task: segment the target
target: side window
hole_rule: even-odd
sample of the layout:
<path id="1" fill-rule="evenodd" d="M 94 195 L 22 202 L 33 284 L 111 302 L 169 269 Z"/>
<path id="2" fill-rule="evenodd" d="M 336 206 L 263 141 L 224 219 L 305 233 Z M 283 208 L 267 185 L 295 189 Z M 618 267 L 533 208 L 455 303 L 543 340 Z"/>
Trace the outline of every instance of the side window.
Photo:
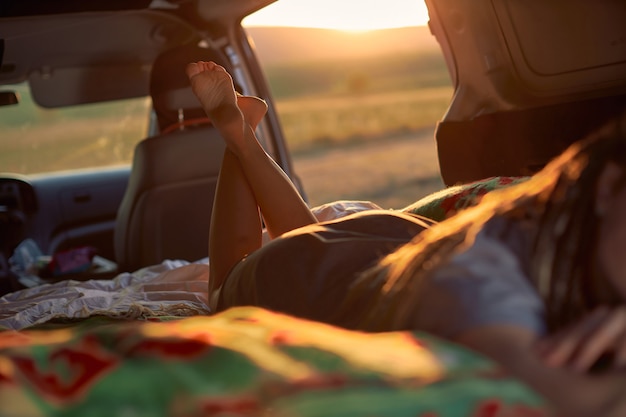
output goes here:
<path id="1" fill-rule="evenodd" d="M 27 83 L 3 86 L 3 90 L 15 91 L 19 97 L 19 104 L 0 107 L 0 171 L 21 174 L 28 174 L 77 169 L 105 167 L 130 163 L 135 144 L 147 135 L 150 107 L 149 97 L 52 109 L 42 108 L 33 101 Z"/>

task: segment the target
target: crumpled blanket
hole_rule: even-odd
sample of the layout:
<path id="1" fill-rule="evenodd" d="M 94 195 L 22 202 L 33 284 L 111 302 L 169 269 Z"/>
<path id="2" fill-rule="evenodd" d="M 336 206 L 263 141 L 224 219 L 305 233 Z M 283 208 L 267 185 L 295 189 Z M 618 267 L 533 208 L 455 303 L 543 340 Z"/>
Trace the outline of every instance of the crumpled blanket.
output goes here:
<path id="1" fill-rule="evenodd" d="M 0 328 L 17 330 L 57 319 L 75 319 L 98 315 L 131 319 L 154 316 L 189 316 L 208 313 L 207 294 L 209 271 L 207 260 L 194 263 L 179 260 L 173 261 L 167 260 L 160 264 L 144 268 L 133 273 L 123 273 L 111 280 L 65 281 L 33 287 L 8 294 L 0 299 Z"/>
<path id="2" fill-rule="evenodd" d="M 209 269 L 208 258 L 191 263 L 181 260 L 166 260 L 160 264 L 144 268 L 132 273 L 122 273 L 113 279 L 80 281 L 67 280 L 26 289 L 7 294 L 0 299 L 0 329 L 11 329 L 18 330 L 54 320 L 73 319 L 81 319 L 93 316 L 102 316 L 133 319 L 164 316 L 184 317 L 209 314 L 208 299 L 208 289 Z M 333 220 L 356 212 L 381 208 L 375 204 L 367 201 L 337 201 L 312 208 L 313 212 L 319 221 Z"/>

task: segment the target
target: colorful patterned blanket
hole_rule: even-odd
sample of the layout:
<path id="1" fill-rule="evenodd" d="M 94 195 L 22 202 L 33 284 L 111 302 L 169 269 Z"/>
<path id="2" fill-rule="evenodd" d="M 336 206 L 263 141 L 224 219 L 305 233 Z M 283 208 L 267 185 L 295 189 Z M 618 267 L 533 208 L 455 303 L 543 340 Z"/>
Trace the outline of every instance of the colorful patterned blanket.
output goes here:
<path id="1" fill-rule="evenodd" d="M 0 415 L 5 416 L 277 416 L 312 416 L 483 417 L 548 416 L 549 412 L 540 398 L 516 381 L 503 375 L 492 363 L 459 347 L 422 334 L 402 332 L 371 334 L 350 331 L 253 308 L 235 308 L 217 315 L 178 319 L 161 318 L 157 321 L 117 321 L 109 318 L 95 317 L 72 324 L 48 324 L 29 330 L 0 332 Z"/>
<path id="2" fill-rule="evenodd" d="M 451 217 L 464 209 L 474 206 L 480 202 L 487 193 L 521 183 L 529 179 L 531 177 L 493 177 L 466 184 L 449 187 L 428 195 L 414 203 L 402 209 L 403 211 L 421 215 L 436 221 L 442 221 Z"/>

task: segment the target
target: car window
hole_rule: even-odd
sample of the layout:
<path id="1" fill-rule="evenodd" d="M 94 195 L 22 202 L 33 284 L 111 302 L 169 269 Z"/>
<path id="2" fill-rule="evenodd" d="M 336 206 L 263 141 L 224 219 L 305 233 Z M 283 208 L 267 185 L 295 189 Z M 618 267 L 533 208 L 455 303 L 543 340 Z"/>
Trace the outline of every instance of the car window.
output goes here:
<path id="1" fill-rule="evenodd" d="M 86 168 L 105 167 L 130 163 L 135 143 L 146 137 L 149 123 L 150 101 L 148 97 L 51 109 L 38 106 L 32 98 L 27 83 L 22 84 L 2 86 L 4 91 L 15 91 L 19 97 L 19 104 L 0 107 L 0 172 L 9 172 L 21 174 L 28 174 Z"/>

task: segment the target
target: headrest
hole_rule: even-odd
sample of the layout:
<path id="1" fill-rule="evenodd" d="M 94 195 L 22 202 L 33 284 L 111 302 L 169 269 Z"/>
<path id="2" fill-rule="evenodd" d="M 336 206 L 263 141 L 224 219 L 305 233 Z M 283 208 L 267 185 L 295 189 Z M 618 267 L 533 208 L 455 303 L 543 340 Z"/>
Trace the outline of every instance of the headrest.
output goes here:
<path id="1" fill-rule="evenodd" d="M 185 119 L 205 117 L 204 112 L 192 91 L 185 70 L 189 63 L 199 61 L 213 61 L 229 69 L 228 61 L 225 55 L 218 50 L 202 47 L 195 43 L 180 46 L 166 51 L 157 57 L 153 63 L 150 80 L 150 94 L 161 131 L 179 121 L 179 109 L 183 110 Z"/>

